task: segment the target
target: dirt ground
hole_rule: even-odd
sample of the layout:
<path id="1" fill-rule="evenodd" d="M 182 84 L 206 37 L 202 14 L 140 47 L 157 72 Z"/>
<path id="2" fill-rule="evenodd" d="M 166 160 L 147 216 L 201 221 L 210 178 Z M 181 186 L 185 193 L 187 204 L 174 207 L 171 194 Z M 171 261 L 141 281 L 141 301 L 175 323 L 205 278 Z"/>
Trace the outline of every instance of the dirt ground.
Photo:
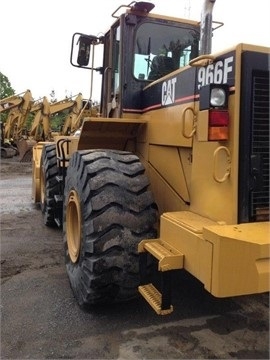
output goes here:
<path id="1" fill-rule="evenodd" d="M 31 163 L 19 163 L 17 158 L 1 160 L 0 196 L 1 232 L 1 359 L 269 359 L 269 293 L 226 299 L 216 299 L 206 292 L 198 281 L 187 274 L 180 272 L 175 275 L 173 296 L 174 312 L 167 316 L 157 316 L 141 297 L 120 305 L 99 307 L 87 312 L 78 307 L 72 293 L 65 270 L 61 230 L 44 227 L 41 212 L 31 199 Z"/>

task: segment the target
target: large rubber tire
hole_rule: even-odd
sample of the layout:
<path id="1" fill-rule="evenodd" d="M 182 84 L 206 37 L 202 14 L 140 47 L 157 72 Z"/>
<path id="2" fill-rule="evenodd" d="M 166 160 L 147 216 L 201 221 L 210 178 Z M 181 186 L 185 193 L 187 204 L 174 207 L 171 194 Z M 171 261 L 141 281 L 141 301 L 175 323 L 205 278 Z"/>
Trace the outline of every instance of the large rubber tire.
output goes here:
<path id="1" fill-rule="evenodd" d="M 43 146 L 41 160 L 41 190 L 40 203 L 45 225 L 51 227 L 56 227 L 56 224 L 54 220 L 55 216 L 56 206 L 54 195 L 59 194 L 59 183 L 56 178 L 58 174 L 57 162 L 56 149 L 56 143 L 50 143 Z"/>
<path id="2" fill-rule="evenodd" d="M 72 289 L 79 305 L 87 307 L 94 304 L 120 302 L 134 298 L 138 293 L 137 288 L 139 284 L 139 261 L 137 247 L 140 240 L 148 238 L 156 238 L 157 234 L 156 228 L 158 215 L 157 207 L 153 199 L 152 193 L 148 190 L 149 182 L 144 173 L 144 169 L 137 156 L 127 152 L 108 150 L 87 150 L 77 152 L 73 154 L 68 168 L 65 186 L 64 215 L 63 225 L 66 262 L 66 267 Z"/>

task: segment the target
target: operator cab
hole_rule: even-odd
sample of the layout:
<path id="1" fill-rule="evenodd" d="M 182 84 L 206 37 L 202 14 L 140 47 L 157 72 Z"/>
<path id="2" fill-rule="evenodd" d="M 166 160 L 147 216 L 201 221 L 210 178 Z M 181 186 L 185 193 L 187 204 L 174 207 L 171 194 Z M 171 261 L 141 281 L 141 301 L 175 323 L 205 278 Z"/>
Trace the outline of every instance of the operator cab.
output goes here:
<path id="1" fill-rule="evenodd" d="M 199 52 L 200 26 L 198 22 L 153 14 L 149 12 L 154 8 L 153 4 L 146 2 L 134 2 L 126 6 L 122 5 L 111 15 L 117 19 L 108 32 L 102 38 L 78 33 L 74 34 L 72 47 L 71 60 L 72 65 L 98 71 L 102 74 L 101 113 L 102 117 L 124 117 L 128 113 L 141 113 L 143 108 L 142 91 L 144 87 L 174 71 L 189 64 L 189 61 L 198 56 Z M 103 67 L 94 67 L 94 52 L 96 45 L 103 45 Z M 127 11 L 119 16 L 117 14 L 124 6 Z"/>

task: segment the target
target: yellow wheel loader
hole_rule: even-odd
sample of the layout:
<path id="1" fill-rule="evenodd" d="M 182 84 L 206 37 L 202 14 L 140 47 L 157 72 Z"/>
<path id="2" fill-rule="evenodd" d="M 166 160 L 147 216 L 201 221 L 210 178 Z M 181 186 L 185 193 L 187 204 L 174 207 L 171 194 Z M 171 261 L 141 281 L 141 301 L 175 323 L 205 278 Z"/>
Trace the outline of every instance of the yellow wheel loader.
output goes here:
<path id="1" fill-rule="evenodd" d="M 77 33 L 73 35 L 70 60 L 72 65 L 100 72 L 102 79 L 100 113 L 84 119 L 79 136 L 60 136 L 50 143 L 37 143 L 33 155 L 33 178 L 34 200 L 43 204 L 46 225 L 58 225 L 63 231 L 67 274 L 73 291 L 79 305 L 84 306 L 127 300 L 141 293 L 158 314 L 169 314 L 173 309 L 171 295 L 171 274 L 180 271 L 187 271 L 200 281 L 208 292 L 217 297 L 228 297 L 269 292 L 269 48 L 246 44 L 240 44 L 216 53 L 211 52 L 212 31 L 222 25 L 211 20 L 215 0 L 204 0 L 201 22 L 153 14 L 154 3 L 132 1 L 128 6 L 121 6 L 111 15 L 116 19 L 110 28 L 102 37 Z M 95 50 L 97 46 L 103 48 L 103 63 L 96 65 Z M 161 286 L 155 283 L 153 274 L 158 271 L 161 278 Z"/>
<path id="2" fill-rule="evenodd" d="M 74 99 L 69 98 L 53 103 L 49 103 L 48 99 L 44 97 L 42 102 L 37 103 L 32 106 L 32 111 L 37 112 L 32 124 L 28 139 L 25 142 L 24 147 L 30 149 L 29 143 L 31 143 L 31 151 L 34 145 L 34 150 L 31 155 L 33 159 L 32 164 L 33 183 L 32 184 L 32 197 L 36 203 L 40 202 L 42 211 L 44 212 L 44 223 L 49 226 L 55 224 L 54 217 L 51 216 L 50 205 L 46 206 L 47 202 L 54 204 L 54 195 L 58 193 L 58 187 L 51 184 L 50 179 L 55 177 L 58 170 L 56 159 L 56 155 L 55 138 L 60 136 L 67 135 L 74 137 L 77 131 L 79 133 L 82 122 L 85 117 L 97 114 L 97 108 L 87 101 L 83 99 L 81 92 Z M 53 132 L 51 126 L 51 118 L 54 114 L 58 113 L 67 111 L 63 124 L 58 132 Z M 45 152 L 48 150 L 44 160 L 47 164 L 49 178 L 44 180 L 41 175 L 40 168 L 43 147 Z M 43 186 L 48 186 L 48 194 L 45 199 Z M 50 186 L 54 187 L 53 193 Z M 47 145 L 46 149 L 43 145 Z M 53 183 L 56 183 L 54 178 Z"/>

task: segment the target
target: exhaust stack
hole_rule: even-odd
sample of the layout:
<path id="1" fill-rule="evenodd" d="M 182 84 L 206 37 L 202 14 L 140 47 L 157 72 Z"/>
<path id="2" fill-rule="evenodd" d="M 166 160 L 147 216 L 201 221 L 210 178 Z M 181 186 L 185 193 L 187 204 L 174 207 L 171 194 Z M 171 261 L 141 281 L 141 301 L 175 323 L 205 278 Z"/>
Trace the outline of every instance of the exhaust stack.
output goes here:
<path id="1" fill-rule="evenodd" d="M 212 49 L 212 13 L 214 5 L 216 0 L 205 0 L 204 2 L 202 11 L 201 16 L 201 25 L 200 46 L 200 55 L 210 54 Z"/>

